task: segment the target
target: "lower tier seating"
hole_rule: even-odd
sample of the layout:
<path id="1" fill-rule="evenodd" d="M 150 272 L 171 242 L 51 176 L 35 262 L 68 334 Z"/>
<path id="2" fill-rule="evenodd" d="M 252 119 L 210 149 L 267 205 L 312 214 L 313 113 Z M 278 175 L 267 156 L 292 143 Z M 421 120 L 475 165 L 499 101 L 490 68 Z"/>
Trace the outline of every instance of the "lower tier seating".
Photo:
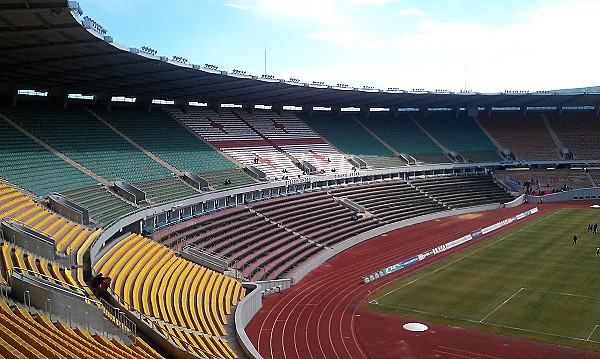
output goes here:
<path id="1" fill-rule="evenodd" d="M 52 322 L 47 316 L 36 313 L 32 316 L 26 309 L 18 306 L 10 307 L 6 301 L 0 299 L 0 355 L 4 358 L 106 358 L 138 359 L 147 358 L 159 359 L 164 358 L 153 349 L 140 338 L 133 338 L 136 343 L 127 345 L 116 338 L 109 339 L 99 334 L 92 334 L 81 328 L 72 328 L 68 325 L 59 321 Z"/>
<path id="2" fill-rule="evenodd" d="M 226 316 L 231 313 L 231 308 L 245 295 L 239 281 L 225 276 L 176 256 L 175 252 L 149 239 L 136 234 L 132 234 L 118 241 L 94 266 L 95 272 L 112 278 L 111 289 L 113 294 L 125 304 L 151 318 L 166 328 L 180 328 L 185 332 L 197 333 L 199 338 L 210 341 L 212 336 L 225 336 L 224 326 L 227 322 Z M 236 354 L 228 355 L 210 352 L 214 355 L 224 358 L 234 358 Z M 226 353 L 234 353 L 227 348 Z M 210 347 L 209 342 L 203 343 Z M 184 350 L 186 345 L 180 345 Z"/>

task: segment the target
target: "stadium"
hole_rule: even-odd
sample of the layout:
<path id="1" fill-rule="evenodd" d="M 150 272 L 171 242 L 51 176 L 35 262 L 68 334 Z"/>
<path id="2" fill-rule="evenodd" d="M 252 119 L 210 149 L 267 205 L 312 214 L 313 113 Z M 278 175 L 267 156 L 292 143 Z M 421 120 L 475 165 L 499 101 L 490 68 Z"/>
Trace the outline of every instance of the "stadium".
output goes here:
<path id="1" fill-rule="evenodd" d="M 0 208 L 2 257 L 0 261 L 0 357 L 11 358 L 600 358 L 600 311 L 597 226 L 600 197 L 600 93 L 582 90 L 489 93 L 360 88 L 222 70 L 211 64 L 198 65 L 178 56 L 169 58 L 148 47 L 130 48 L 116 43 L 102 25 L 85 15 L 77 2 L 56 0 L 0 0 Z"/>

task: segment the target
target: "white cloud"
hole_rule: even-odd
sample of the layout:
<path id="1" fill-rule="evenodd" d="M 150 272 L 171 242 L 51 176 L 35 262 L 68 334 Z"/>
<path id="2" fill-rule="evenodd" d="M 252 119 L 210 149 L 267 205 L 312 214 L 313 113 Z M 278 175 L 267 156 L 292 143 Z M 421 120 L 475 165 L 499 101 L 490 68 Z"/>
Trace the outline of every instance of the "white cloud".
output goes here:
<path id="1" fill-rule="evenodd" d="M 384 6 L 388 4 L 388 3 L 392 3 L 397 2 L 402 0 L 346 0 L 346 2 L 355 4 L 368 5 L 373 5 Z"/>
<path id="2" fill-rule="evenodd" d="M 596 67 L 595 63 L 600 56 L 600 49 L 594 45 L 597 29 L 597 15 L 600 11 L 600 3 L 581 2 L 545 6 L 530 14 L 521 14 L 521 23 L 513 26 L 495 27 L 472 22 L 445 22 L 423 19 L 413 33 L 387 40 L 394 52 L 399 56 L 405 54 L 419 61 L 405 64 L 411 67 L 411 72 L 406 74 L 409 78 L 418 74 L 425 83 L 432 77 L 436 79 L 439 87 L 460 89 L 465 65 L 468 67 L 468 81 L 472 89 L 482 91 L 500 91 L 508 89 L 540 90 L 591 85 L 592 77 Z"/>
<path id="3" fill-rule="evenodd" d="M 422 16 L 424 15 L 424 11 L 422 9 L 414 8 L 405 8 L 407 9 L 403 9 L 398 12 L 400 16 Z"/>
<path id="4" fill-rule="evenodd" d="M 337 14 L 334 0 L 304 0 L 300 1 L 294 0 L 259 0 L 258 2 L 260 11 L 268 14 L 277 16 L 313 18 L 320 21 L 331 22 L 335 20 Z"/>
<path id="5" fill-rule="evenodd" d="M 308 35 L 308 39 L 326 42 L 336 45 L 354 48 L 368 48 L 381 47 L 386 45 L 385 41 L 381 39 L 377 35 L 361 34 L 349 31 L 319 31 L 317 32 L 313 32 Z"/>
<path id="6" fill-rule="evenodd" d="M 320 31 L 309 34 L 308 38 L 311 40 L 316 40 L 328 42 L 336 44 L 345 45 L 353 45 L 358 44 L 361 40 L 360 36 L 352 32 L 337 31 L 335 32 Z"/>
<path id="7" fill-rule="evenodd" d="M 246 5 L 234 3 L 225 3 L 224 6 L 236 9 L 243 10 L 255 10 L 255 7 L 251 5 Z"/>
<path id="8" fill-rule="evenodd" d="M 441 21 L 427 17 L 423 9 L 409 8 L 394 11 L 401 15 L 422 17 L 410 33 L 397 33 L 393 25 L 386 28 L 385 33 L 376 34 L 377 28 L 361 23 L 366 31 L 355 27 L 347 27 L 348 22 L 340 21 L 332 25 L 331 19 L 340 20 L 340 4 L 386 5 L 391 2 L 386 0 L 256 0 L 252 3 L 261 11 L 293 18 L 302 17 L 324 21 L 321 31 L 314 31 L 306 37 L 314 43 L 334 47 L 343 61 L 344 67 L 330 66 L 326 69 L 296 69 L 287 71 L 282 78 L 294 77 L 309 82 L 316 80 L 331 84 L 346 83 L 352 86 L 372 85 L 384 89 L 388 87 L 437 89 L 441 87 L 456 92 L 464 87 L 466 66 L 468 89 L 483 92 L 496 92 L 506 90 L 541 90 L 598 85 L 595 75 L 600 52 L 600 47 L 596 46 L 597 16 L 600 11 L 600 2 L 574 2 L 551 5 L 515 12 L 514 25 L 492 26 L 485 23 Z"/>

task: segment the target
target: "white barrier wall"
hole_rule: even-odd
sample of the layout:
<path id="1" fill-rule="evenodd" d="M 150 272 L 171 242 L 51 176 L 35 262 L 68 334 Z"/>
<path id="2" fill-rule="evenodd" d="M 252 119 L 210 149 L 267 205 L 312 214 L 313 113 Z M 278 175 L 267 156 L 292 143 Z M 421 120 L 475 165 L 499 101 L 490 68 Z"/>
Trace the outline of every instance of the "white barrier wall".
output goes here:
<path id="1" fill-rule="evenodd" d="M 404 260 L 363 277 L 363 283 L 369 283 L 382 277 L 407 267 L 420 261 L 421 261 L 430 256 L 435 255 L 462 244 L 468 242 L 474 238 L 493 231 L 505 226 L 513 222 L 521 219 L 538 212 L 538 208 L 536 207 L 532 209 L 501 221 L 485 228 L 436 247 L 420 254 Z"/>
<path id="2" fill-rule="evenodd" d="M 361 234 L 343 242 L 336 246 L 324 252 L 305 264 L 292 275 L 292 282 L 296 283 L 311 271 L 336 255 L 349 248 L 372 238 L 389 232 L 398 229 L 424 222 L 446 217 L 484 211 L 501 208 L 500 204 L 487 205 L 477 206 L 446 211 L 417 217 L 401 221 L 380 227 Z"/>
<path id="3" fill-rule="evenodd" d="M 595 188 L 575 189 L 573 190 L 562 192 L 544 195 L 545 196 L 533 196 L 531 195 L 527 196 L 527 202 L 536 204 L 539 203 L 557 202 L 562 201 L 581 200 L 600 199 L 600 188 L 597 187 Z"/>

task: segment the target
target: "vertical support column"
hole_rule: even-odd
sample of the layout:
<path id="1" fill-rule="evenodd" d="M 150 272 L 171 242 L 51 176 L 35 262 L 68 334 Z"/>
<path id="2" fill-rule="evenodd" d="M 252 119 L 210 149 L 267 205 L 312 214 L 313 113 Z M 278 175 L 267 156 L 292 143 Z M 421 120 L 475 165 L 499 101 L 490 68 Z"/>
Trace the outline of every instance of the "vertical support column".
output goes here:
<path id="1" fill-rule="evenodd" d="M 253 114 L 255 109 L 254 104 L 244 103 L 246 104 L 242 104 L 242 110 L 243 110 L 248 113 L 252 115 Z"/>
<path id="2" fill-rule="evenodd" d="M 520 110 L 523 116 L 526 116 L 527 114 L 527 108 L 526 106 L 522 106 L 521 108 L 520 106 Z"/>
<path id="3" fill-rule="evenodd" d="M 208 109 L 209 109 L 217 113 L 220 113 L 221 111 L 221 103 L 216 101 L 212 102 L 209 102 L 208 105 Z"/>
<path id="4" fill-rule="evenodd" d="M 15 87 L 12 91 L 12 97 L 11 102 L 12 106 L 17 106 L 18 100 L 18 91 Z"/>
<path id="5" fill-rule="evenodd" d="M 370 114 L 370 108 L 368 107 L 361 107 L 360 110 L 361 115 L 366 118 L 369 118 Z"/>

